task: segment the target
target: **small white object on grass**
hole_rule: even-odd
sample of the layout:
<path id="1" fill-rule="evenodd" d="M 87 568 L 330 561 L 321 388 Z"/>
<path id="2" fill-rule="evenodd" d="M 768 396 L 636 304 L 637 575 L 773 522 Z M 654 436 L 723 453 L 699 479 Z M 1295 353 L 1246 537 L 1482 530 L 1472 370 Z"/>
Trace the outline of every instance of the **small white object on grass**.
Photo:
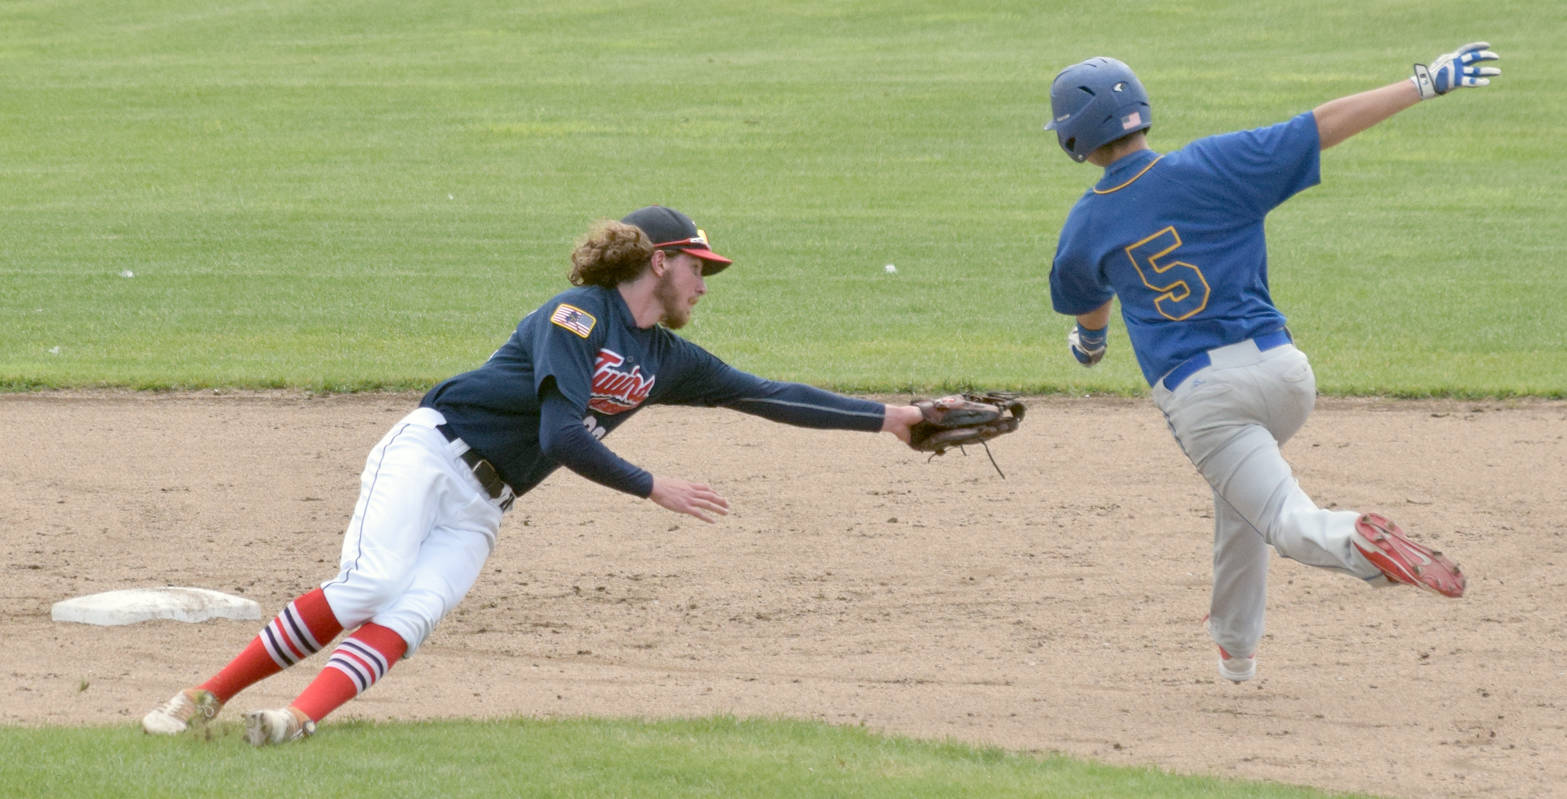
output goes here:
<path id="1" fill-rule="evenodd" d="M 885 265 L 884 269 L 886 273 L 891 274 L 895 274 L 897 271 L 896 265 L 890 263 Z"/>

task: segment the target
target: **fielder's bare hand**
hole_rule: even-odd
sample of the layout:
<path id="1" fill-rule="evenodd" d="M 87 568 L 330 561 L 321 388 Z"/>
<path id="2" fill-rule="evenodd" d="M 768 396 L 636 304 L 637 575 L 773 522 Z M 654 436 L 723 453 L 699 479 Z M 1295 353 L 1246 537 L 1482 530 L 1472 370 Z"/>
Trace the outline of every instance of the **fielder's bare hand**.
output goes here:
<path id="1" fill-rule="evenodd" d="M 705 522 L 712 523 L 716 520 L 707 514 L 727 515 L 729 507 L 728 501 L 707 485 L 674 478 L 654 477 L 652 491 L 649 498 L 660 506 L 672 511 L 693 516 Z"/>

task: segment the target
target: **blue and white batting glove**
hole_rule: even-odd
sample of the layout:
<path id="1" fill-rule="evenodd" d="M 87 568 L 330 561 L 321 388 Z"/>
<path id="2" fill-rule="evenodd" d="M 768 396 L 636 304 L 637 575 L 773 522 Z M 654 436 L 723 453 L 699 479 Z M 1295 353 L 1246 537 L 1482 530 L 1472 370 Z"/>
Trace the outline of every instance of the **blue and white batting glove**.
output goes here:
<path id="1" fill-rule="evenodd" d="M 1423 100 L 1445 94 L 1457 88 L 1489 85 L 1489 78 L 1501 74 L 1500 68 L 1472 66 L 1476 63 L 1499 60 L 1499 55 L 1489 49 L 1489 44 L 1485 42 L 1474 42 L 1463 46 L 1455 51 L 1441 55 L 1429 66 L 1415 63 L 1413 80 Z"/>
<path id="2" fill-rule="evenodd" d="M 1079 363 L 1086 367 L 1090 367 L 1099 362 L 1102 358 L 1106 351 L 1108 326 L 1098 329 L 1088 329 L 1079 324 L 1069 333 L 1068 339 L 1070 351 Z"/>

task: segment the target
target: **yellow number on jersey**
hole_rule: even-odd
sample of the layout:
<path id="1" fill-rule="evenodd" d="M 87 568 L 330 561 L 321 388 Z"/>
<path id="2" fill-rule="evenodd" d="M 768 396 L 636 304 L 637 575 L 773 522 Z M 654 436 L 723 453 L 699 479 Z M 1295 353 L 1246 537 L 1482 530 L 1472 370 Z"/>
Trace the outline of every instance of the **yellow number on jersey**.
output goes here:
<path id="1" fill-rule="evenodd" d="M 1200 269 L 1192 264 L 1176 260 L 1166 261 L 1166 257 L 1182 245 L 1180 238 L 1173 227 L 1167 227 L 1148 237 L 1125 248 L 1126 253 L 1138 272 L 1143 284 L 1155 294 L 1154 305 L 1160 314 L 1169 319 L 1180 322 L 1204 310 L 1212 291 Z"/>

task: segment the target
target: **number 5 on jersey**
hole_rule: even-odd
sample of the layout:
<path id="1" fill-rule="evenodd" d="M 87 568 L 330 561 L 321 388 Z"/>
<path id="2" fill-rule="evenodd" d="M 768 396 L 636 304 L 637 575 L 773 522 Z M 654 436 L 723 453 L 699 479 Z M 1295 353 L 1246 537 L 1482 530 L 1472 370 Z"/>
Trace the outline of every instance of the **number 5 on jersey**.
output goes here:
<path id="1" fill-rule="evenodd" d="M 1156 295 L 1153 304 L 1161 315 L 1174 321 L 1184 320 L 1200 312 L 1206 307 L 1211 291 L 1200 269 L 1192 264 L 1167 259 L 1182 243 L 1172 225 L 1124 249 L 1139 274 L 1142 283 Z"/>

